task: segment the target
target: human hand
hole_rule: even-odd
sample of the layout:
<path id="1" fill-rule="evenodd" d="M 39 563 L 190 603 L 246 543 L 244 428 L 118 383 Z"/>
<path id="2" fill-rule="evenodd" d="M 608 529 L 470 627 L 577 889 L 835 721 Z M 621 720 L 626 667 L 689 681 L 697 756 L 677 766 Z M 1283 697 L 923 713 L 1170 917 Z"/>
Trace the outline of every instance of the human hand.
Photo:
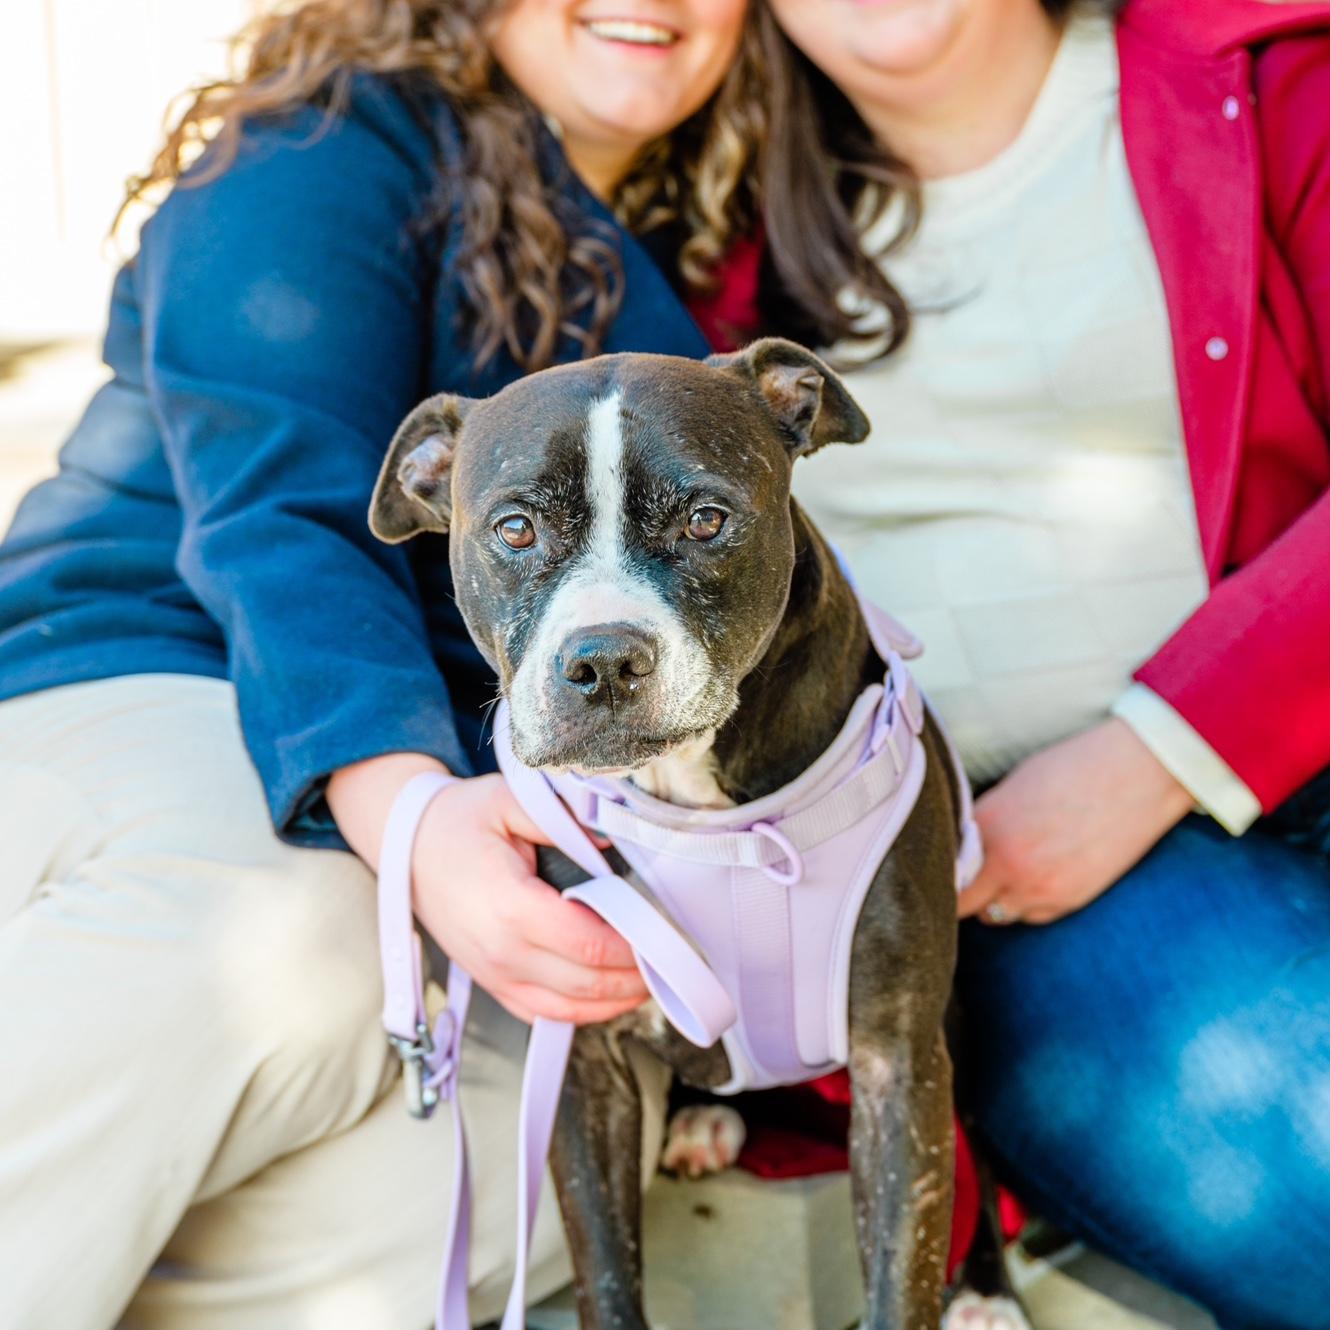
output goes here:
<path id="1" fill-rule="evenodd" d="M 543 833 L 528 819 L 501 776 L 489 775 L 450 784 L 432 799 L 418 829 L 413 858 L 413 905 L 416 916 L 444 951 L 512 1013 L 526 1022 L 540 1016 L 582 1024 L 608 1020 L 639 1005 L 648 995 L 629 948 L 620 935 L 585 906 L 563 899 L 557 890 L 535 877 L 535 844 L 549 844 Z M 345 839 L 371 867 L 375 866 L 386 822 L 397 794 L 412 777 L 424 771 L 444 771 L 437 759 L 414 753 L 390 753 L 342 768 L 331 776 L 326 795 Z"/>
<path id="2" fill-rule="evenodd" d="M 1113 716 L 1087 730 L 1031 755 L 977 801 L 976 814 L 984 842 L 985 862 L 979 876 L 959 897 L 960 917 L 977 915 L 987 923 L 1048 923 L 1085 906 L 1127 871 L 1195 805 L 1191 795 L 1159 762 L 1125 722 Z"/>
<path id="3" fill-rule="evenodd" d="M 538 1016 L 581 1024 L 607 1021 L 636 1007 L 649 996 L 627 942 L 586 906 L 564 899 L 557 890 L 535 876 L 537 845 L 551 842 L 528 817 L 499 774 L 467 779 L 445 788 L 431 802 L 419 827 L 413 857 L 413 899 L 416 916 L 442 949 L 511 1013 L 527 1022 Z"/>

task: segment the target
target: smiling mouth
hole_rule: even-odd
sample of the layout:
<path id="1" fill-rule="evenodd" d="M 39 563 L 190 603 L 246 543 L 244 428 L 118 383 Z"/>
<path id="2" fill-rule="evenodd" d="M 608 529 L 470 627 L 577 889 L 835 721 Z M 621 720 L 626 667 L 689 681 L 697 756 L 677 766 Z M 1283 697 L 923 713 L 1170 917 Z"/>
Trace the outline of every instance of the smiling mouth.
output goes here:
<path id="1" fill-rule="evenodd" d="M 584 20 L 581 25 L 593 36 L 603 41 L 637 46 L 663 48 L 675 45 L 680 39 L 680 33 L 648 21 L 606 18 Z"/>

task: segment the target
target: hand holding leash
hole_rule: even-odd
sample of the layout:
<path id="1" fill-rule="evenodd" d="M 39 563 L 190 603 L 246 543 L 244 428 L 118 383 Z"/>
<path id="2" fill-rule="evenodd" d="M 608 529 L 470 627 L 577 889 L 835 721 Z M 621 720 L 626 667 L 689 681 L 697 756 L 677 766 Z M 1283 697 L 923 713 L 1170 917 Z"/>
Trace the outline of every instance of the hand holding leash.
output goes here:
<path id="1" fill-rule="evenodd" d="M 535 845 L 550 843 L 513 797 L 502 777 L 496 774 L 460 781 L 441 792 L 427 809 L 416 840 L 413 863 L 414 913 L 439 946 L 512 1014 L 529 1023 L 538 1016 L 579 1024 L 606 1021 L 638 1006 L 648 995 L 629 946 L 614 930 L 585 907 L 562 898 L 556 889 L 537 878 Z"/>

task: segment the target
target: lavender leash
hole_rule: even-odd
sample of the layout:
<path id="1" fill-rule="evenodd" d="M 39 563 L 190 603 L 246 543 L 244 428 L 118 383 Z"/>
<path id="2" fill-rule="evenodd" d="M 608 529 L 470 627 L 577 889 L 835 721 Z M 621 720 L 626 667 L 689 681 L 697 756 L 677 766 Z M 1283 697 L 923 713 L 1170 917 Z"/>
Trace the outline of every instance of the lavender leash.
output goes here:
<path id="1" fill-rule="evenodd" d="M 458 778 L 431 771 L 412 778 L 397 795 L 385 828 L 379 862 L 378 914 L 384 993 L 383 1024 L 389 1040 L 402 1061 L 408 1111 L 417 1118 L 427 1119 L 441 1100 L 453 1103 L 454 1166 L 445 1261 L 437 1301 L 436 1326 L 469 1326 L 467 1300 L 469 1237 L 471 1206 L 469 1162 L 461 1100 L 457 1090 L 463 1033 L 471 995 L 472 979 L 460 966 L 449 966 L 446 1007 L 438 1014 L 431 1034 L 424 1002 L 420 949 L 413 929 L 411 860 L 421 818 L 436 795 Z"/>
<path id="2" fill-rule="evenodd" d="M 397 796 L 385 830 L 379 868 L 379 924 L 385 998 L 383 1020 L 389 1039 L 402 1058 L 409 1112 L 424 1119 L 443 1099 L 452 1101 L 455 1159 L 448 1234 L 436 1316 L 436 1330 L 467 1330 L 470 1324 L 467 1303 L 469 1236 L 471 1208 L 470 1171 L 462 1109 L 457 1089 L 463 1032 L 473 982 L 455 961 L 449 965 L 448 1004 L 430 1031 L 424 1005 L 420 959 L 411 910 L 411 858 L 418 827 L 432 798 L 455 779 L 435 772 L 415 776 Z M 540 773 L 506 761 L 503 768 L 516 797 L 559 849 L 592 877 L 564 894 L 594 910 L 629 942 L 648 988 L 679 1032 L 700 1046 L 709 1048 L 738 1017 L 730 996 L 686 939 L 624 879 L 618 877 Z M 529 1250 L 543 1174 L 574 1031 L 572 1024 L 537 1018 L 529 1040 L 519 1108 L 518 1190 L 518 1237 L 514 1278 L 501 1330 L 523 1330 Z M 504 735 L 499 754 L 510 752 Z"/>

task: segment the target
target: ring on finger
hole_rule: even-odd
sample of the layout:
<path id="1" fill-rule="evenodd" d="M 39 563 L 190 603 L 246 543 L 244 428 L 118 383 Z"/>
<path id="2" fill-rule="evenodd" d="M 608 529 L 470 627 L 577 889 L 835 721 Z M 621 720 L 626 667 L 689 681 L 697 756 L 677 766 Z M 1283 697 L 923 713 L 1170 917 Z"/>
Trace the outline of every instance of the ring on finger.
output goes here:
<path id="1" fill-rule="evenodd" d="M 989 904 L 983 911 L 984 916 L 987 921 L 994 924 L 1000 924 L 1014 922 L 1018 916 L 998 900 Z"/>

